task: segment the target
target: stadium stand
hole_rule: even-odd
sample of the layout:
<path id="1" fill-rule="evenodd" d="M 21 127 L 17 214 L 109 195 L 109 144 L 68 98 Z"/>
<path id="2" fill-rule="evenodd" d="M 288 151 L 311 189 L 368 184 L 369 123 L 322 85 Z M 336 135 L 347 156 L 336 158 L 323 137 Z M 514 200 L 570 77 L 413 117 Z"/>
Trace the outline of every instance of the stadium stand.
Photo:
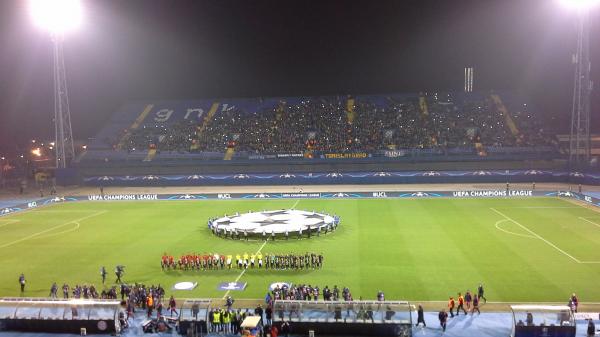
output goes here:
<path id="1" fill-rule="evenodd" d="M 556 140 L 543 127 L 535 115 L 508 93 L 502 100 L 499 94 L 471 94 L 435 93 L 430 94 L 343 96 L 269 98 L 187 101 L 168 101 L 151 104 L 128 104 L 116 113 L 80 161 L 104 158 L 111 160 L 147 160 L 174 158 L 190 155 L 202 159 L 228 159 L 247 158 L 253 155 L 278 154 L 313 157 L 323 153 L 339 153 L 366 152 L 372 154 L 389 150 L 416 151 L 422 150 L 423 154 L 486 154 L 530 152 L 531 147 L 538 152 L 556 152 Z"/>
<path id="2" fill-rule="evenodd" d="M 133 176 L 152 178 L 165 177 L 164 181 L 152 180 L 154 184 L 174 184 L 176 175 L 247 174 L 268 173 L 275 176 L 287 173 L 323 173 L 428 171 L 459 171 L 464 170 L 504 172 L 508 170 L 565 170 L 566 162 L 555 135 L 543 126 L 526 101 L 511 93 L 461 93 L 434 93 L 340 96 L 213 99 L 182 101 L 136 102 L 124 105 L 73 163 L 71 169 L 58 175 L 61 184 L 77 184 L 99 179 L 108 186 L 118 175 L 130 183 Z M 287 178 L 286 185 L 300 182 Z"/>

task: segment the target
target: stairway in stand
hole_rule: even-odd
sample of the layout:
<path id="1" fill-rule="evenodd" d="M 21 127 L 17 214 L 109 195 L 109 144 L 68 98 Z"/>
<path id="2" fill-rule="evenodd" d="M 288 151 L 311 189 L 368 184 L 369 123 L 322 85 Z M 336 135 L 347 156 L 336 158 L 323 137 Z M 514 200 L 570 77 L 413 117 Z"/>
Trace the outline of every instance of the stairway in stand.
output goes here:
<path id="1" fill-rule="evenodd" d="M 499 112 L 503 115 L 506 124 L 515 138 L 519 138 L 518 137 L 520 133 L 515 123 L 503 102 L 498 94 L 492 94 L 490 97 L 494 103 L 494 104 Z"/>
<path id="2" fill-rule="evenodd" d="M 356 118 L 355 105 L 355 99 L 353 98 L 348 98 L 346 104 L 346 113 L 348 122 L 351 124 L 353 123 L 355 118 Z"/>
<path id="3" fill-rule="evenodd" d="M 235 149 L 232 147 L 228 147 L 224 155 L 223 160 L 232 160 L 233 156 L 235 152 Z"/>

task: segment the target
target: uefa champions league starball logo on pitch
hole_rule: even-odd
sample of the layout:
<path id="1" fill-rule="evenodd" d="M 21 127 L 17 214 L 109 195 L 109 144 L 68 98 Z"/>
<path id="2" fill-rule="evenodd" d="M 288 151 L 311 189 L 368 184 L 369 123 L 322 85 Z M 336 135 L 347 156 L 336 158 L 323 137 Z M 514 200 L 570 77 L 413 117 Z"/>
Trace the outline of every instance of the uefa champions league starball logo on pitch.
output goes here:
<path id="1" fill-rule="evenodd" d="M 173 285 L 172 290 L 192 290 L 197 287 L 197 282 L 192 282 L 187 281 L 183 282 L 180 282 Z"/>
<path id="2" fill-rule="evenodd" d="M 339 218 L 335 215 L 324 214 L 311 211 L 288 209 L 290 210 L 281 210 L 253 212 L 229 215 L 209 221 L 209 227 L 213 230 L 253 234 L 277 234 L 292 233 L 333 229 L 339 222 Z"/>

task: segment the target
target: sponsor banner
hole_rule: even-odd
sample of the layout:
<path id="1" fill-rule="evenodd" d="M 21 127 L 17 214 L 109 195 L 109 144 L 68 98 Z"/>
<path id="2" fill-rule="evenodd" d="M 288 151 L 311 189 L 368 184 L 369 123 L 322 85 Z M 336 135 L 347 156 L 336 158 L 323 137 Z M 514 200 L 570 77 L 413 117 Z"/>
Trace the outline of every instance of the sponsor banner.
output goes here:
<path id="1" fill-rule="evenodd" d="M 162 185 L 181 185 L 185 186 L 196 185 L 237 185 L 241 179 L 247 184 L 275 184 L 296 183 L 328 183 L 331 178 L 349 183 L 409 183 L 445 182 L 470 183 L 475 182 L 502 183 L 508 181 L 516 183 L 580 181 L 590 184 L 600 184 L 600 175 L 595 174 L 559 171 L 525 170 L 475 170 L 473 171 L 421 171 L 351 172 L 289 173 L 284 172 L 276 173 L 255 173 L 191 175 L 157 175 L 135 176 L 96 176 L 83 178 L 84 184 L 100 186 L 139 186 Z M 325 154 L 333 157 L 356 156 L 363 156 L 367 153 L 343 153 L 339 154 Z"/>
<path id="2" fill-rule="evenodd" d="M 104 200 L 158 200 L 158 194 L 106 194 L 104 195 L 89 195 L 87 199 L 93 201 Z"/>
<path id="3" fill-rule="evenodd" d="M 596 312 L 575 312 L 574 315 L 575 320 L 600 320 L 600 313 Z"/>
<path id="4" fill-rule="evenodd" d="M 271 159 L 275 159 L 278 157 L 274 154 L 253 154 L 248 156 L 248 159 L 253 160 L 260 160 Z"/>
<path id="5" fill-rule="evenodd" d="M 297 158 L 304 158 L 304 154 L 302 153 L 281 153 L 279 154 L 252 154 L 248 155 L 248 159 L 253 160 L 257 160 L 276 159 Z"/>
<path id="6" fill-rule="evenodd" d="M 588 203 L 596 205 L 600 205 L 600 199 L 590 196 L 581 194 L 581 200 L 582 200 Z"/>
<path id="7" fill-rule="evenodd" d="M 299 199 L 308 198 L 319 198 L 321 197 L 321 193 L 305 193 L 299 192 L 301 193 L 283 193 L 281 194 L 281 198 L 295 198 Z"/>
<path id="8" fill-rule="evenodd" d="M 241 199 L 316 199 L 320 198 L 327 199 L 354 198 L 414 198 L 439 197 L 468 198 L 503 197 L 512 198 L 544 196 L 573 198 L 600 207 L 600 199 L 587 195 L 569 191 L 549 191 L 515 190 L 498 189 L 498 190 L 438 191 L 381 191 L 359 192 L 301 192 L 279 193 L 223 193 L 201 194 L 109 194 L 103 195 L 95 194 L 84 196 L 62 196 L 33 200 L 16 205 L 0 208 L 0 216 L 52 204 L 77 201 L 136 201 L 159 200 L 202 200 L 209 199 L 218 200 Z"/>
<path id="9" fill-rule="evenodd" d="M 434 197 L 438 197 L 447 196 L 447 193 L 441 192 L 436 192 L 430 191 L 424 192 L 418 191 L 420 192 L 401 192 L 398 196 L 398 197 L 403 198 L 407 197 L 410 198 L 417 198 Z"/>
<path id="10" fill-rule="evenodd" d="M 226 291 L 242 291 L 246 288 L 247 284 L 246 282 L 222 282 L 217 286 L 217 290 Z"/>
<path id="11" fill-rule="evenodd" d="M 384 152 L 384 157 L 393 158 L 403 157 L 407 155 L 407 151 L 405 150 L 388 150 Z"/>
<path id="12" fill-rule="evenodd" d="M 533 190 L 476 190 L 474 191 L 456 191 L 452 193 L 452 197 L 529 197 L 534 195 Z"/>
<path id="13" fill-rule="evenodd" d="M 302 153 L 287 153 L 285 154 L 277 154 L 276 157 L 279 158 L 304 158 L 304 154 Z"/>
<path id="14" fill-rule="evenodd" d="M 328 153 L 322 154 L 323 158 L 330 159 L 352 159 L 363 158 L 367 158 L 371 157 L 371 155 L 365 152 L 356 152 L 354 153 Z"/>
<path id="15" fill-rule="evenodd" d="M 36 208 L 40 206 L 57 203 L 68 202 L 72 201 L 83 200 L 83 197 L 61 197 L 57 196 L 52 198 L 46 198 L 34 200 L 3 208 L 0 208 L 0 216 L 9 214 L 20 211 Z"/>
<path id="16" fill-rule="evenodd" d="M 579 193 L 577 193 L 569 191 L 560 191 L 552 193 L 554 196 L 563 197 L 568 197 L 576 199 L 596 206 L 600 206 L 600 199 L 594 197 Z"/>
<path id="17" fill-rule="evenodd" d="M 158 195 L 159 200 L 160 199 L 173 200 L 191 200 L 202 199 L 206 199 L 209 197 L 205 195 L 195 194 L 176 194 L 174 195 L 165 195 L 163 199 L 163 195 Z"/>
<path id="18" fill-rule="evenodd" d="M 324 193 L 320 196 L 323 198 L 365 198 L 370 196 L 369 193 L 355 192 L 357 193 L 351 192 L 339 192 L 335 193 Z"/>

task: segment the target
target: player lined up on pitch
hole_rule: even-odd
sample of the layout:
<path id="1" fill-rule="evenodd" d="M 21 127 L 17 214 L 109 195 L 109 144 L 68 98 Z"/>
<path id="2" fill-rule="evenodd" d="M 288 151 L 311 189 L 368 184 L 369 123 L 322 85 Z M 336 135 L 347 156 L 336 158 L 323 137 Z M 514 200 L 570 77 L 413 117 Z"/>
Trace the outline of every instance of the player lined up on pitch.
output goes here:
<path id="1" fill-rule="evenodd" d="M 254 254 L 250 254 L 246 253 L 233 255 L 228 255 L 213 253 L 197 254 L 195 253 L 185 254 L 176 259 L 171 255 L 164 253 L 161 259 L 161 268 L 164 270 L 176 269 L 183 270 L 217 270 L 237 268 L 238 269 L 254 269 L 291 270 L 318 269 L 322 268 L 324 261 L 324 255 L 307 252 L 302 254 L 291 253 L 289 254 L 264 254 L 260 253 Z"/>

